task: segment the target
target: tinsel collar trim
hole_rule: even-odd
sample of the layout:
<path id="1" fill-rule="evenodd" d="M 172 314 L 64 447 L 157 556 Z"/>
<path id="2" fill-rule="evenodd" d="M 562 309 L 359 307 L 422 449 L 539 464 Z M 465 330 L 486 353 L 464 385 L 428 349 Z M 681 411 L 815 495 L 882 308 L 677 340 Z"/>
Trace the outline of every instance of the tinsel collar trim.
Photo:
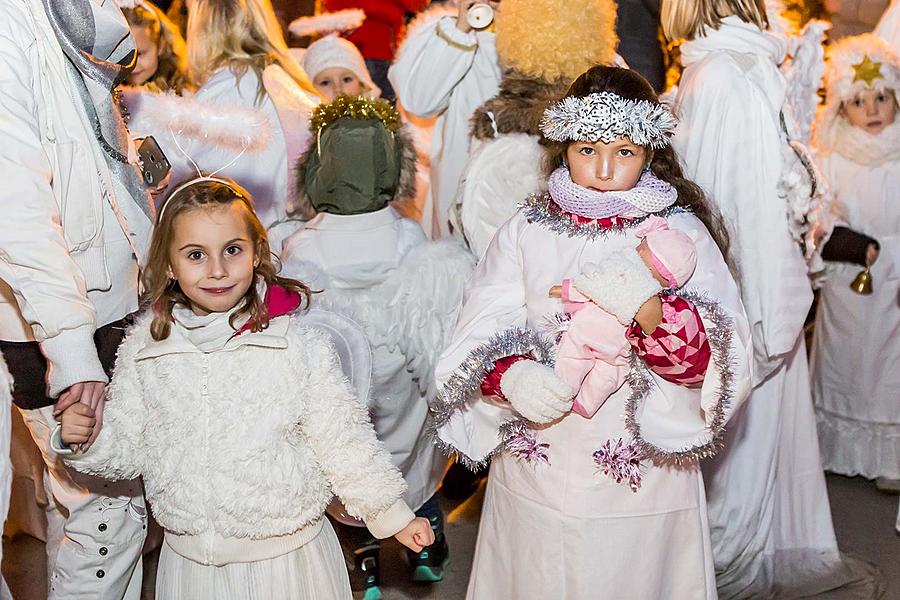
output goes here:
<path id="1" fill-rule="evenodd" d="M 562 209 L 553 199 L 549 193 L 531 195 L 518 205 L 529 223 L 539 224 L 560 235 L 565 235 L 569 237 L 585 237 L 593 239 L 623 232 L 638 226 L 651 216 L 656 215 L 664 218 L 676 213 L 689 212 L 682 206 L 671 206 L 655 213 L 635 217 L 617 216 L 601 219 L 585 217 Z"/>
<path id="2" fill-rule="evenodd" d="M 626 380 L 631 392 L 625 404 L 625 429 L 632 436 L 634 445 L 639 454 L 659 466 L 689 466 L 714 455 L 724 447 L 725 425 L 731 412 L 735 398 L 735 378 L 734 321 L 716 302 L 697 291 L 684 289 L 671 292 L 692 303 L 704 318 L 712 356 L 709 368 L 714 368 L 719 381 L 716 404 L 707 412 L 707 425 L 701 443 L 675 451 L 662 448 L 643 438 L 639 418 L 645 402 L 652 392 L 655 384 L 648 368 L 636 354 L 632 352 L 630 370 Z"/>
<path id="3" fill-rule="evenodd" d="M 549 193 L 555 203 L 566 212 L 591 219 L 604 219 L 619 216 L 636 217 L 658 212 L 674 204 L 679 196 L 673 186 L 657 177 L 652 171 L 648 170 L 643 173 L 635 186 L 628 190 L 606 192 L 589 189 L 574 182 L 567 167 L 560 167 L 550 175 L 548 183 Z"/>
<path id="4" fill-rule="evenodd" d="M 400 114 L 392 104 L 382 99 L 370 99 L 362 97 L 339 96 L 333 102 L 321 104 L 315 108 L 310 119 L 310 127 L 313 133 L 318 134 L 338 120 L 346 117 L 361 120 L 378 120 L 382 122 L 387 130 L 393 133 L 399 130 L 402 124 Z"/>
<path id="5" fill-rule="evenodd" d="M 567 97 L 545 109 L 540 128 L 546 139 L 558 142 L 603 142 L 610 143 L 622 136 L 629 138 L 634 144 L 660 149 L 669 145 L 671 136 L 677 124 L 676 118 L 667 106 L 655 102 L 627 99 L 610 92 L 599 92 L 583 97 Z"/>

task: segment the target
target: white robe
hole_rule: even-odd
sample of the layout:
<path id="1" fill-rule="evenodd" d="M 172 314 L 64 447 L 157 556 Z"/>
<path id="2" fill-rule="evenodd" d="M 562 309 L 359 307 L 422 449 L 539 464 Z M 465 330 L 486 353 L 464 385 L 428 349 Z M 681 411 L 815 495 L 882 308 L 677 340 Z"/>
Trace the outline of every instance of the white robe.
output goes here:
<path id="1" fill-rule="evenodd" d="M 497 94 L 501 75 L 496 48 L 495 34 L 487 31 L 475 31 L 464 33 L 457 29 L 455 17 L 435 13 L 434 17 L 412 26 L 389 72 L 389 78 L 404 109 L 421 117 L 439 116 L 434 128 L 431 159 L 431 204 L 426 206 L 422 220 L 425 231 L 433 239 L 448 235 L 449 210 L 456 197 L 460 178 L 469 153 L 469 119 L 480 105 Z M 444 37 L 437 35 L 438 27 Z"/>
<path id="2" fill-rule="evenodd" d="M 821 288 L 811 358 L 811 371 L 823 462 L 827 470 L 849 476 L 900 478 L 900 403 L 896 392 L 900 387 L 900 163 L 893 161 L 877 166 L 860 165 L 833 151 L 822 157 L 818 163 L 829 181 L 837 203 L 844 209 L 847 225 L 878 240 L 881 246 L 880 257 L 872 267 L 874 293 L 869 296 L 858 295 L 848 287 L 861 269 L 857 264 L 833 263 L 831 276 Z"/>
<path id="3" fill-rule="evenodd" d="M 285 241 L 283 261 L 285 275 L 299 278 L 325 293 L 313 297 L 313 303 L 350 316 L 363 327 L 372 347 L 373 374 L 369 409 L 377 435 L 391 453 L 393 463 L 400 469 L 409 486 L 404 498 L 410 508 L 418 509 L 433 495 L 443 475 L 447 463 L 427 433 L 428 398 L 433 394 L 433 364 L 442 349 L 456 316 L 464 282 L 472 268 L 472 258 L 459 245 L 451 242 L 428 242 L 420 226 L 414 222 L 400 217 L 392 207 L 366 214 L 342 216 L 320 213 Z"/>
<path id="4" fill-rule="evenodd" d="M 840 563 L 819 455 L 802 330 L 813 297 L 802 252 L 790 233 L 785 202 L 776 191 L 783 172 L 783 151 L 786 140 L 779 122 L 785 98 L 785 81 L 777 66 L 785 54 L 782 40 L 734 17 L 727 17 L 719 30 L 709 30 L 707 36 L 686 42 L 681 48 L 685 69 L 674 107 L 681 121 L 674 142 L 689 178 L 701 185 L 721 211 L 731 232 L 731 252 L 739 273 L 742 299 L 752 328 L 754 353 L 753 391 L 743 414 L 738 415 L 727 437 L 726 450 L 704 468 L 719 593 L 724 598 L 759 598 L 778 590 L 787 593 L 827 589 Z"/>
<path id="5" fill-rule="evenodd" d="M 874 31 L 874 33 L 891 44 L 896 51 L 900 52 L 900 0 L 892 0 L 890 6 L 886 9 Z"/>
<path id="6" fill-rule="evenodd" d="M 551 598 L 578 600 L 675 598 L 685 600 L 716 598 L 701 471 L 695 464 L 677 468 L 658 467 L 644 460 L 643 484 L 637 493 L 601 474 L 591 455 L 608 440 L 631 439 L 622 417 L 631 391 L 627 384 L 610 397 L 590 421 L 572 413 L 537 430 L 538 442 L 549 443 L 549 464 L 523 462 L 503 451 L 493 457 L 467 596 L 468 600 L 545 600 Z M 469 353 L 487 343 L 494 334 L 519 326 L 542 332 L 545 322 L 562 310 L 561 300 L 547 296 L 550 287 L 578 274 L 586 262 L 600 261 L 610 253 L 634 246 L 636 239 L 629 231 L 595 237 L 559 235 L 541 223 L 530 223 L 520 211 L 497 231 L 469 284 L 454 338 L 437 367 L 439 384 L 458 374 Z M 636 414 L 644 438 L 673 450 L 693 448 L 707 441 L 705 420 L 719 396 L 718 372 L 712 360 L 702 390 L 681 387 L 652 376 L 654 387 Z M 733 321 L 733 341 L 729 353 L 734 372 L 733 409 L 749 392 L 749 332 L 735 285 L 712 239 L 695 216 L 679 212 L 668 217 L 669 226 L 687 231 L 697 244 L 698 264 L 691 286 L 717 301 Z M 473 461 L 481 461 L 498 445 L 497 425 L 516 416 L 508 407 L 475 394 L 438 430 L 440 440 Z M 438 415 L 448 407 L 447 395 L 438 404 Z"/>

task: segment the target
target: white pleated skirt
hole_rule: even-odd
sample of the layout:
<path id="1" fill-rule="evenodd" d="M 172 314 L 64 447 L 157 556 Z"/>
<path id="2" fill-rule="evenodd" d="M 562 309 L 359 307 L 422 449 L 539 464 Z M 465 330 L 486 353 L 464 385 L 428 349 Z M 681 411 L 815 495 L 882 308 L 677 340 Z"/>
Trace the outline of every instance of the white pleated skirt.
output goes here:
<path id="1" fill-rule="evenodd" d="M 352 597 L 348 574 L 339 542 L 329 521 L 325 518 L 321 531 L 315 538 L 293 552 L 267 560 L 245 563 L 234 563 L 218 567 L 198 563 L 177 554 L 164 542 L 159 561 L 156 588 L 156 600 L 350 600 Z"/>

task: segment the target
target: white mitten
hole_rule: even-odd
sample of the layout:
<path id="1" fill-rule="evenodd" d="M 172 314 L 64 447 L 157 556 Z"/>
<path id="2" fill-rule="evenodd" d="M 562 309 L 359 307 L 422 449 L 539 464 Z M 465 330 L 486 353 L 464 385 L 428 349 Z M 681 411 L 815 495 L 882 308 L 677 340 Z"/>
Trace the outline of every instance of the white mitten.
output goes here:
<path id="1" fill-rule="evenodd" d="M 520 360 L 509 367 L 502 376 L 500 382 L 501 391 L 514 409 L 527 420 L 539 424 L 548 423 L 559 418 L 571 410 L 576 391 L 557 375 L 553 368 L 533 360 Z"/>
<path id="2" fill-rule="evenodd" d="M 572 282 L 576 289 L 606 311 L 615 316 L 619 322 L 626 326 L 630 325 L 638 311 L 645 302 L 663 289 L 635 250 L 612 252 L 602 263 L 585 263 L 582 271 Z"/>

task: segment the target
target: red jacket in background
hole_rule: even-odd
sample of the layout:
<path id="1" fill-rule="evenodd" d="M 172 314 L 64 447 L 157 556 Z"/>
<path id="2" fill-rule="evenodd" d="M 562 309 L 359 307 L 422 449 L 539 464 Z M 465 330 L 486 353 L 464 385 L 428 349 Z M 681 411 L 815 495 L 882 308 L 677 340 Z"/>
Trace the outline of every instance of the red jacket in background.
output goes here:
<path id="1" fill-rule="evenodd" d="M 358 48 L 365 59 L 393 60 L 398 40 L 403 30 L 405 13 L 423 10 L 431 0 L 324 0 L 323 8 L 329 12 L 354 8 L 362 9 L 366 14 L 366 19 L 360 28 L 344 36 Z"/>

